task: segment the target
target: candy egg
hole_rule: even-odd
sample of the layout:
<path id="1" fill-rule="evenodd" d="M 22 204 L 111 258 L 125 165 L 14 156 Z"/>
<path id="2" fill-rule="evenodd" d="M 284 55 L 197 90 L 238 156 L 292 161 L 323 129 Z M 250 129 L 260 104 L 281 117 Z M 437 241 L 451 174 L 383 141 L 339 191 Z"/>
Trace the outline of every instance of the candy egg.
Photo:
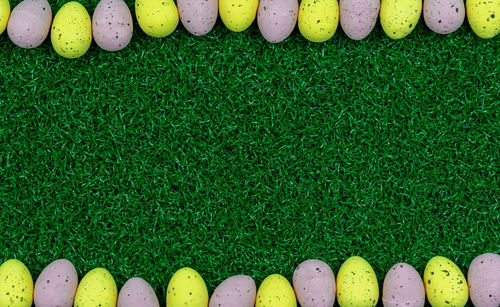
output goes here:
<path id="1" fill-rule="evenodd" d="M 76 270 L 71 262 L 65 259 L 60 259 L 50 263 L 40 274 L 35 283 L 34 292 L 34 302 L 37 307 L 51 307 L 55 306 L 62 307 L 69 307 L 73 306 L 76 291 L 78 284 L 78 276 Z"/>
<path id="2" fill-rule="evenodd" d="M 437 256 L 428 261 L 424 271 L 424 281 L 426 294 L 430 304 L 434 307 L 457 306 L 455 307 L 465 306 L 468 300 L 468 288 L 465 277 L 456 264 L 444 257 L 440 256 Z"/>
<path id="3" fill-rule="evenodd" d="M 405 37 L 410 34 L 418 23 L 422 9 L 422 0 L 381 0 L 380 17 L 380 22 L 385 33 L 392 39 L 400 39 Z"/>
<path id="4" fill-rule="evenodd" d="M 123 286 L 120 291 L 118 296 L 117 307 L 134 307 L 138 306 L 145 307 L 160 307 L 159 302 L 157 297 L 153 289 L 148 282 L 147 283 L 143 278 L 135 277 L 128 280 Z"/>
<path id="5" fill-rule="evenodd" d="M 466 0 L 466 7 L 468 20 L 471 27 L 475 34 L 482 38 L 488 39 L 494 37 L 500 33 L 500 1 L 496 0 Z"/>
<path id="6" fill-rule="evenodd" d="M 177 8 L 173 0 L 135 0 L 135 12 L 140 28 L 149 36 L 160 38 L 170 35 L 177 27 L 179 20 L 179 16 Z"/>
<path id="7" fill-rule="evenodd" d="M 367 261 L 362 258 L 357 256 L 353 256 L 345 261 L 342 265 L 337 275 L 337 298 L 338 302 L 341 307 L 348 306 L 376 306 L 379 295 L 379 291 L 377 278 L 373 269 Z"/>
<path id="8" fill-rule="evenodd" d="M 477 307 L 496 307 L 500 306 L 500 255 L 491 253 L 486 253 L 475 258 L 470 264 L 467 277 L 471 301 Z"/>
<path id="9" fill-rule="evenodd" d="M 33 300 L 33 282 L 32 277 L 28 269 L 20 260 L 11 259 L 4 262 L 0 267 L 0 306 L 5 307 L 31 307 Z"/>
<path id="10" fill-rule="evenodd" d="M 300 4 L 298 19 L 298 25 L 300 33 L 307 39 L 312 42 L 323 42 L 329 40 L 335 33 L 338 26 L 339 18 L 339 6 L 337 0 L 302 0 Z"/>
<path id="11" fill-rule="evenodd" d="M 8 24 L 7 29 L 9 37 L 14 44 L 22 48 L 35 48 L 42 44 L 48 35 L 52 19 L 52 11 L 49 3 L 45 0 L 25 0 L 20 3 L 12 10 Z"/>
<path id="12" fill-rule="evenodd" d="M 454 32 L 460 28 L 465 18 L 465 5 L 463 0 L 424 0 L 423 9 L 423 14 L 426 25 L 433 31 L 439 34 L 448 34 Z"/>
<path id="13" fill-rule="evenodd" d="M 206 307 L 208 304 L 208 291 L 205 282 L 199 273 L 192 269 L 187 267 L 179 270 L 173 275 L 168 285 L 166 298 L 168 307 L 183 307 L 187 306 L 198 307 Z"/>
<path id="14" fill-rule="evenodd" d="M 383 285 L 383 291 L 382 302 L 385 307 L 423 307 L 425 303 L 425 291 L 422 279 L 417 271 L 411 266 L 405 263 L 399 263 L 390 268 L 385 277 Z"/>
<path id="15" fill-rule="evenodd" d="M 256 303 L 255 307 L 296 307 L 297 305 L 296 298 L 292 287 L 286 278 L 281 275 L 277 274 L 273 274 L 264 279 L 264 280 L 258 289 Z"/>
<path id="16" fill-rule="evenodd" d="M 297 0 L 283 0 L 279 1 L 271 0 L 261 0 L 259 4 L 257 19 L 259 29 L 264 38 L 271 43 L 278 43 L 286 39 L 292 32 L 296 24 L 299 5 Z"/>
<path id="17" fill-rule="evenodd" d="M 256 286 L 254 280 L 250 276 L 242 275 L 236 275 L 238 276 L 233 276 L 223 281 L 214 291 L 210 299 L 209 307 L 231 307 L 235 306 L 242 307 L 254 307 L 256 296 Z"/>
<path id="18" fill-rule="evenodd" d="M 340 0 L 339 4 L 340 14 L 340 23 L 345 34 L 350 38 L 354 40 L 361 40 L 368 36 L 374 28 L 378 18 L 380 7 L 380 0 Z"/>
<path id="19" fill-rule="evenodd" d="M 0 0 L 0 34 L 2 34 L 6 28 L 7 26 L 10 14 L 10 5 L 9 0 Z"/>
<path id="20" fill-rule="evenodd" d="M 204 35 L 210 32 L 214 26 L 216 22 L 218 14 L 218 0 L 178 0 L 177 3 L 180 19 L 187 31 L 198 36 Z"/>
<path id="21" fill-rule="evenodd" d="M 131 14 L 129 8 L 123 0 L 101 0 L 95 9 L 92 20 L 92 26 L 93 36 L 98 46 L 107 51 L 117 51 L 126 47 L 130 42 L 133 32 L 133 23 Z"/>
<path id="22" fill-rule="evenodd" d="M 299 304 L 303 307 L 330 307 L 334 305 L 336 292 L 335 276 L 331 268 L 324 261 L 313 259 L 305 261 L 298 265 L 293 274 L 293 285 Z"/>
<path id="23" fill-rule="evenodd" d="M 117 286 L 111 274 L 105 268 L 95 268 L 86 274 L 81 281 L 77 289 L 74 303 L 74 307 L 93 307 L 97 306 L 104 307 L 115 307 L 117 302 Z"/>
<path id="24" fill-rule="evenodd" d="M 254 20 L 256 16 L 257 11 L 259 2 L 258 0 L 219 0 L 219 14 L 225 26 L 230 30 L 234 32 L 241 32 L 247 29 L 251 25 Z"/>

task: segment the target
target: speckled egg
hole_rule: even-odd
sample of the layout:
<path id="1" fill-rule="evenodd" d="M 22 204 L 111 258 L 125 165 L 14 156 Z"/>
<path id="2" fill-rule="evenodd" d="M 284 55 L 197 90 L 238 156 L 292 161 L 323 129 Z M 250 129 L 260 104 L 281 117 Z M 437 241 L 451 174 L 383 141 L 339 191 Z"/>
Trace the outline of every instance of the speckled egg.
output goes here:
<path id="1" fill-rule="evenodd" d="M 384 307 L 423 307 L 425 303 L 425 290 L 422 279 L 419 274 L 411 265 L 404 263 L 398 263 L 391 267 L 384 278 L 382 300 Z"/>
<path id="2" fill-rule="evenodd" d="M 466 5 L 467 15 L 469 23 L 472 29 L 479 37 L 487 39 L 494 37 L 500 33 L 500 0 L 467 0 Z"/>
<path id="3" fill-rule="evenodd" d="M 256 307 L 296 307 L 297 305 L 295 294 L 292 287 L 288 281 L 284 276 L 277 274 L 273 274 L 264 279 L 257 292 Z"/>
<path id="4" fill-rule="evenodd" d="M 117 51 L 126 47 L 129 43 L 132 37 L 133 31 L 133 23 L 130 11 L 126 3 L 122 0 L 101 0 L 98 4 L 94 12 L 92 20 L 92 26 L 93 36 L 98 46 L 107 51 Z"/>
<path id="5" fill-rule="evenodd" d="M 308 40 L 312 42 L 323 42 L 328 40 L 335 34 L 339 21 L 339 8 L 337 0 L 302 0 L 299 8 L 298 25 L 300 33 Z"/>
<path id="6" fill-rule="evenodd" d="M 422 9 L 422 0 L 381 0 L 380 17 L 380 22 L 385 33 L 392 39 L 400 39 L 405 37 L 411 33 L 419 21 Z"/>
<path id="7" fill-rule="evenodd" d="M 40 274 L 35 283 L 34 292 L 34 302 L 37 307 L 52 307 L 56 306 L 61 307 L 69 307 L 73 306 L 76 291 L 78 284 L 78 276 L 75 268 L 71 262 L 65 259 L 59 259 L 49 264 Z"/>
<path id="8" fill-rule="evenodd" d="M 184 267 L 176 272 L 171 279 L 168 285 L 166 298 L 168 307 L 183 307 L 187 306 L 192 307 L 206 307 L 208 304 L 208 291 L 205 283 L 200 274 L 191 268 Z"/>
<path id="9" fill-rule="evenodd" d="M 264 38 L 271 43 L 278 43 L 286 39 L 292 32 L 296 24 L 299 5 L 297 0 L 261 0 L 259 4 L 257 19 L 259 29 Z"/>
<path id="10" fill-rule="evenodd" d="M 8 24 L 7 29 L 9 37 L 14 44 L 22 48 L 35 48 L 41 45 L 48 35 L 52 19 L 52 11 L 49 3 L 45 0 L 25 0 L 20 3 L 12 10 Z"/>
<path id="11" fill-rule="evenodd" d="M 178 10 L 173 0 L 135 0 L 135 12 L 140 28 L 149 36 L 160 38 L 170 35 L 177 27 L 179 20 Z"/>
<path id="12" fill-rule="evenodd" d="M 155 292 L 148 282 L 141 278 L 137 277 L 133 277 L 126 282 L 121 289 L 118 296 L 117 307 L 134 307 L 138 306 L 145 307 L 160 307 L 159 302 Z"/>
<path id="13" fill-rule="evenodd" d="M 448 34 L 454 32 L 460 28 L 465 18 L 465 5 L 463 0 L 424 0 L 423 9 L 423 14 L 426 25 L 433 31 L 439 34 Z"/>
<path id="14" fill-rule="evenodd" d="M 7 26 L 10 14 L 10 4 L 8 0 L 0 0 L 0 34 L 2 34 L 5 30 Z"/>
<path id="15" fill-rule="evenodd" d="M 370 264 L 362 258 L 357 256 L 353 256 L 345 261 L 342 265 L 337 275 L 337 301 L 341 307 L 354 306 L 360 307 L 365 306 L 376 306 L 379 296 L 379 289 L 376 275 Z"/>
<path id="16" fill-rule="evenodd" d="M 500 306 L 500 255 L 491 253 L 486 253 L 475 258 L 470 264 L 467 276 L 470 296 L 472 303 L 477 307 L 496 307 Z"/>
<path id="17" fill-rule="evenodd" d="M 378 18 L 380 7 L 380 0 L 340 0 L 339 4 L 340 14 L 340 24 L 345 34 L 350 38 L 354 40 L 361 40 L 368 36 L 372 31 L 376 24 Z"/>
<path id="18" fill-rule="evenodd" d="M 111 274 L 105 268 L 95 268 L 86 274 L 81 281 L 77 289 L 74 303 L 74 307 L 93 307 L 97 306 L 104 307 L 115 307 L 117 302 L 117 286 Z"/>
<path id="19" fill-rule="evenodd" d="M 247 29 L 251 25 L 254 20 L 256 16 L 259 2 L 258 0 L 219 0 L 219 14 L 225 26 L 230 30 L 234 32 L 241 32 Z"/>
<path id="20" fill-rule="evenodd" d="M 51 33 L 51 39 L 54 50 L 60 55 L 67 58 L 76 58 L 85 54 L 90 47 L 92 39 L 91 20 L 89 15 L 84 6 L 77 2 L 71 1 L 62 6 L 60 10 L 56 14 L 52 24 Z"/>
<path id="21" fill-rule="evenodd" d="M 426 294 L 430 304 L 434 307 L 456 306 L 455 307 L 465 306 L 468 300 L 468 288 L 465 277 L 456 264 L 444 257 L 440 256 L 437 256 L 428 261 L 424 271 L 424 281 Z"/>
<path id="22" fill-rule="evenodd" d="M 218 0 L 177 0 L 178 9 L 181 22 L 188 32 L 198 36 L 204 35 L 210 32 L 214 26 L 216 22 L 218 14 Z"/>
<path id="23" fill-rule="evenodd" d="M 235 306 L 242 307 L 254 307 L 256 296 L 256 286 L 254 280 L 250 276 L 242 275 L 236 275 L 238 276 L 233 276 L 223 281 L 214 291 L 210 299 L 209 307 L 231 307 Z"/>
<path id="24" fill-rule="evenodd" d="M 33 300 L 33 282 L 32 277 L 28 269 L 20 260 L 11 259 L 4 262 L 0 267 L 0 306 L 5 307 L 31 307 Z"/>
<path id="25" fill-rule="evenodd" d="M 329 265 L 320 260 L 315 259 L 311 259 L 305 261 L 298 265 L 293 274 L 293 285 L 298 302 L 303 307 L 332 307 L 335 301 L 336 289 L 335 277 L 333 272 Z"/>

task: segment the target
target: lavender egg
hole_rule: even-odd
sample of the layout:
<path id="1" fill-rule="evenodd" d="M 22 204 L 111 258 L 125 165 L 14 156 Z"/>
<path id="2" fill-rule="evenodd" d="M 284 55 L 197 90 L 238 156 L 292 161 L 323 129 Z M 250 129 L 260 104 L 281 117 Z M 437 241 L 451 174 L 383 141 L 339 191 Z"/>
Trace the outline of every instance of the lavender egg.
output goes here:
<path id="1" fill-rule="evenodd" d="M 299 5 L 298 0 L 261 0 L 258 7 L 257 20 L 259 29 L 264 38 L 271 43 L 278 43 L 286 39 L 293 31 L 297 22 Z"/>
<path id="2" fill-rule="evenodd" d="M 119 293 L 117 303 L 117 307 L 133 307 L 137 306 L 148 307 L 160 307 L 159 302 L 155 292 L 148 282 L 143 279 L 138 277 L 135 277 L 130 279 L 124 284 Z"/>
<path id="3" fill-rule="evenodd" d="M 340 12 L 340 24 L 345 34 L 350 38 L 354 40 L 362 40 L 370 34 L 374 28 L 377 21 L 380 8 L 380 0 L 340 0 L 339 6 Z"/>
<path id="4" fill-rule="evenodd" d="M 94 39 L 98 45 L 98 46 L 107 51 L 117 51 L 126 47 L 130 42 L 133 32 L 133 26 L 132 17 L 129 8 L 123 0 L 101 0 L 95 9 L 92 20 L 92 30 Z"/>
<path id="5" fill-rule="evenodd" d="M 52 19 L 52 11 L 49 3 L 45 0 L 25 0 L 20 3 L 12 10 L 7 27 L 8 36 L 14 44 L 22 48 L 30 49 L 35 48 L 41 45 L 48 35 Z"/>
<path id="6" fill-rule="evenodd" d="M 179 14 L 181 22 L 188 32 L 195 35 L 200 36 L 207 34 L 212 30 L 216 22 L 218 14 L 218 0 L 178 0 L 177 3 Z"/>
<path id="7" fill-rule="evenodd" d="M 423 307 L 425 302 L 425 290 L 423 282 L 419 274 L 411 265 L 404 263 L 399 263 L 390 268 L 384 279 L 382 302 L 385 307 Z"/>
<path id="8" fill-rule="evenodd" d="M 56 306 L 61 307 L 72 307 L 78 284 L 78 276 L 75 268 L 71 262 L 65 259 L 60 259 L 49 264 L 40 274 L 35 283 L 34 290 L 34 302 L 37 307 L 52 307 Z"/>
<path id="9" fill-rule="evenodd" d="M 500 255 L 491 253 L 486 253 L 475 258 L 470 264 L 467 277 L 471 302 L 477 307 L 496 307 L 500 306 Z"/>
<path id="10" fill-rule="evenodd" d="M 210 299 L 209 307 L 232 307 L 236 306 L 241 307 L 252 307 L 255 305 L 256 295 L 256 286 L 254 281 L 251 277 L 244 275 L 236 275 L 238 276 L 233 276 L 223 281 L 214 291 Z"/>
<path id="11" fill-rule="evenodd" d="M 465 18 L 465 5 L 463 0 L 424 0 L 423 7 L 423 14 L 426 25 L 434 32 L 440 34 L 448 34 L 457 31 L 463 23 Z"/>
<path id="12" fill-rule="evenodd" d="M 312 259 L 305 261 L 298 265 L 293 274 L 293 285 L 296 295 L 298 301 L 302 307 L 331 307 L 334 305 L 336 292 L 336 283 L 334 273 L 328 264 L 320 260 Z"/>

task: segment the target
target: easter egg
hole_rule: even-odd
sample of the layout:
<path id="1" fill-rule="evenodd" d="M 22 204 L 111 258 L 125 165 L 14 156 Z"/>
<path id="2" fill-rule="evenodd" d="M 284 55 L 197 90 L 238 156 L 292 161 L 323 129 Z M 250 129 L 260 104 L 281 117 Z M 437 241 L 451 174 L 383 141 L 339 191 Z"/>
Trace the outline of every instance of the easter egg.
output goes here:
<path id="1" fill-rule="evenodd" d="M 177 271 L 172 277 L 168 285 L 166 299 L 168 307 L 206 307 L 208 304 L 208 291 L 205 283 L 200 274 L 191 268 L 186 267 Z"/>
<path id="2" fill-rule="evenodd" d="M 60 259 L 50 263 L 40 274 L 35 283 L 34 292 L 34 302 L 37 307 L 51 307 L 55 306 L 62 307 L 69 307 L 73 306 L 74 299 L 78 284 L 78 276 L 76 270 L 71 262 L 65 259 Z"/>
<path id="3" fill-rule="evenodd" d="M 340 0 L 339 4 L 340 14 L 340 24 L 345 34 L 350 38 L 354 40 L 360 40 L 365 38 L 371 33 L 375 26 L 378 18 L 380 7 L 380 0 Z"/>
<path id="4" fill-rule="evenodd" d="M 303 307 L 330 307 L 334 305 L 336 292 L 335 276 L 331 268 L 323 261 L 315 259 L 311 259 L 305 261 L 298 265 L 293 274 L 293 285 L 299 304 Z"/>
<path id="5" fill-rule="evenodd" d="M 465 18 L 465 5 L 463 0 L 424 0 L 423 9 L 423 14 L 426 25 L 433 31 L 439 34 L 448 34 L 454 32 L 460 28 Z"/>
<path id="6" fill-rule="evenodd" d="M 33 282 L 32 277 L 28 269 L 20 260 L 11 259 L 4 262 L 0 267 L 0 306 L 5 307 L 31 307 L 33 300 Z"/>
<path id="7" fill-rule="evenodd" d="M 218 0 L 177 0 L 178 9 L 181 22 L 188 32 L 198 36 L 204 35 L 210 32 L 214 26 L 216 22 L 218 14 Z"/>
<path id="8" fill-rule="evenodd" d="M 392 39 L 400 39 L 405 37 L 410 34 L 418 23 L 422 9 L 422 0 L 381 0 L 380 17 L 380 22 L 385 33 Z"/>
<path id="9" fill-rule="evenodd" d="M 424 281 L 426 294 L 430 304 L 434 307 L 457 306 L 455 307 L 465 306 L 468 300 L 468 288 L 465 277 L 456 264 L 444 257 L 440 256 L 437 256 L 428 261 L 424 271 Z"/>
<path id="10" fill-rule="evenodd" d="M 254 280 L 250 276 L 242 275 L 236 275 L 228 278 L 218 285 L 210 298 L 209 307 L 230 307 L 234 306 L 245 307 L 254 307 L 256 296 L 256 286 Z"/>
<path id="11" fill-rule="evenodd" d="M 296 307 L 297 305 L 296 298 L 292 287 L 288 281 L 284 276 L 277 274 L 273 274 L 264 279 L 257 292 L 256 307 Z"/>
<path id="12" fill-rule="evenodd" d="M 299 5 L 297 0 L 284 0 L 280 1 L 270 0 L 261 0 L 259 4 L 257 19 L 259 29 L 264 38 L 271 43 L 278 43 L 286 39 L 292 32 L 296 24 Z"/>
<path id="13" fill-rule="evenodd" d="M 145 307 L 160 307 L 159 302 L 157 297 L 153 289 L 148 282 L 141 278 L 137 277 L 133 277 L 126 282 L 121 289 L 118 296 L 117 307 L 134 307 L 138 306 Z"/>
<path id="14" fill-rule="evenodd" d="M 169 36 L 176 28 L 179 21 L 179 16 L 177 8 L 173 0 L 135 0 L 135 12 L 140 27 L 147 35 L 159 38 Z"/>
<path id="15" fill-rule="evenodd" d="M 467 0 L 466 5 L 467 15 L 470 26 L 477 36 L 487 39 L 494 37 L 500 33 L 500 0 Z"/>
<path id="16" fill-rule="evenodd" d="M 54 50 L 60 55 L 67 58 L 76 58 L 85 54 L 89 48 L 92 40 L 91 20 L 89 15 L 84 6 L 77 2 L 71 1 L 62 6 L 60 10 L 56 14 L 52 24 L 51 33 L 51 39 Z"/>
<path id="17" fill-rule="evenodd" d="M 25 0 L 20 3 L 12 10 L 8 24 L 7 29 L 9 37 L 14 44 L 22 48 L 35 48 L 41 45 L 47 37 L 50 30 L 50 26 L 52 21 L 52 11 L 49 3 L 45 0 Z"/>
<path id="18" fill-rule="evenodd" d="M 225 26 L 230 30 L 234 32 L 241 32 L 247 29 L 251 25 L 254 20 L 256 16 L 259 2 L 258 0 L 219 0 L 219 14 Z"/>
<path id="19" fill-rule="evenodd" d="M 500 306 L 500 255 L 491 253 L 486 253 L 475 258 L 471 263 L 468 270 L 468 277 L 467 275 L 470 296 L 472 303 L 477 307 L 496 307 Z"/>
<path id="20" fill-rule="evenodd" d="M 382 300 L 384 307 L 396 307 L 400 306 L 405 307 L 423 307 L 425 303 L 425 291 L 422 279 L 419 274 L 411 265 L 404 263 L 398 263 L 391 267 L 384 278 Z"/>
<path id="21" fill-rule="evenodd" d="M 6 28 L 7 26 L 10 14 L 10 4 L 8 0 L 0 0 L 0 34 L 2 34 Z"/>
<path id="22" fill-rule="evenodd" d="M 341 307 L 352 306 L 357 306 L 361 307 L 366 306 L 376 306 L 379 295 L 379 291 L 377 278 L 373 269 L 367 261 L 362 258 L 357 256 L 353 256 L 346 260 L 342 265 L 337 275 L 337 301 Z"/>
<path id="23" fill-rule="evenodd" d="M 308 40 L 312 42 L 323 42 L 328 40 L 335 34 L 339 21 L 339 8 L 337 0 L 302 0 L 300 4 L 298 19 L 298 25 L 300 33 Z"/>
<path id="24" fill-rule="evenodd" d="M 111 274 L 105 268 L 95 268 L 87 273 L 79 283 L 77 290 L 74 303 L 74 307 L 93 307 L 97 306 L 104 307 L 115 307 L 117 302 L 117 286 Z"/>
<path id="25" fill-rule="evenodd" d="M 133 31 L 133 23 L 131 14 L 129 8 L 123 0 L 101 0 L 98 4 L 94 12 L 92 20 L 92 26 L 93 36 L 98 46 L 107 51 L 117 51 L 126 47 L 129 43 L 132 37 Z"/>

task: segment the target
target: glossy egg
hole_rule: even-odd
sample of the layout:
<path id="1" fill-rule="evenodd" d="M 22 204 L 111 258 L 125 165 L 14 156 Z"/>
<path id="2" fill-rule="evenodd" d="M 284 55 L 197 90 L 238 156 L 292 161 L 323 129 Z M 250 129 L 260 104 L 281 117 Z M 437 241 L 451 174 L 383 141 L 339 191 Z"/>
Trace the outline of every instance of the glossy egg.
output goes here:
<path id="1" fill-rule="evenodd" d="M 85 54 L 90 47 L 92 39 L 91 20 L 89 15 L 84 6 L 77 2 L 71 1 L 62 6 L 60 10 L 56 14 L 52 24 L 51 33 L 51 39 L 54 50 L 60 55 L 67 58 L 76 58 Z"/>
<path id="2" fill-rule="evenodd" d="M 104 307 L 115 307 L 117 302 L 117 286 L 111 274 L 105 268 L 95 268 L 86 274 L 81 281 L 77 289 L 74 303 L 74 307 L 93 307 L 97 306 Z"/>
<path id="3" fill-rule="evenodd" d="M 130 11 L 126 3 L 122 0 L 101 0 L 95 9 L 92 20 L 92 26 L 93 36 L 98 46 L 107 51 L 117 51 L 126 47 L 129 43 L 132 37 L 133 31 L 133 23 Z"/>
<path id="4" fill-rule="evenodd" d="M 468 270 L 468 277 L 467 275 L 470 296 L 472 303 L 477 307 L 496 307 L 500 306 L 500 255 L 491 253 L 486 253 L 475 258 L 471 263 Z"/>
<path id="5" fill-rule="evenodd" d="M 303 307 L 330 307 L 334 305 L 336 292 L 336 285 L 334 273 L 330 267 L 323 261 L 315 259 L 311 259 L 305 261 L 298 265 L 293 274 L 293 285 L 299 304 Z"/>
<path id="6" fill-rule="evenodd" d="M 273 0 L 261 0 L 259 4 L 257 19 L 259 29 L 264 38 L 271 43 L 278 43 L 286 39 L 292 32 L 296 24 L 299 5 L 297 0 L 283 0 L 279 1 Z"/>
<path id="7" fill-rule="evenodd" d="M 219 0 L 219 14 L 225 26 L 230 30 L 234 32 L 241 32 L 247 29 L 251 25 L 254 20 L 256 16 L 259 2 L 258 0 Z"/>
<path id="8" fill-rule="evenodd" d="M 177 3 L 180 19 L 187 31 L 198 36 L 204 35 L 210 32 L 214 26 L 216 22 L 218 14 L 218 0 L 178 0 Z"/>
<path id="9" fill-rule="evenodd" d="M 149 36 L 160 38 L 170 35 L 177 27 L 179 20 L 179 16 L 177 8 L 173 0 L 135 0 L 135 12 L 140 28 Z"/>
<path id="10" fill-rule="evenodd" d="M 242 275 L 237 275 L 226 279 L 220 284 L 217 287 L 210 298 L 209 307 L 231 307 L 235 306 L 242 307 L 254 307 L 256 296 L 256 286 L 254 280 L 250 276 Z"/>
<path id="11" fill-rule="evenodd" d="M 31 307 L 33 300 L 33 282 L 32 277 L 28 269 L 20 260 L 11 259 L 4 262 L 0 267 L 0 306 L 5 307 Z"/>
<path id="12" fill-rule="evenodd" d="M 477 36 L 487 39 L 494 37 L 500 33 L 500 0 L 467 0 L 466 5 L 467 15 L 470 26 Z"/>
<path id="13" fill-rule="evenodd" d="M 296 307 L 297 303 L 295 295 L 292 287 L 286 278 L 281 275 L 277 274 L 272 274 L 265 279 L 260 286 L 257 293 L 256 303 L 255 307 Z"/>
<path id="14" fill-rule="evenodd" d="M 34 289 L 34 302 L 37 307 L 52 307 L 56 306 L 61 307 L 69 307 L 73 306 L 76 291 L 78 284 L 78 276 L 75 268 L 71 262 L 65 259 L 60 259 L 50 263 L 40 274 L 36 281 Z"/>
<path id="15" fill-rule="evenodd" d="M 133 277 L 126 282 L 121 289 L 118 296 L 117 307 L 134 307 L 138 306 L 145 307 L 160 307 L 159 302 L 155 292 L 148 282 L 141 278 L 137 277 Z"/>
<path id="16" fill-rule="evenodd" d="M 323 42 L 328 40 L 335 34 L 339 21 L 339 6 L 337 0 L 302 0 L 299 8 L 298 25 L 300 33 L 308 40 L 312 42 Z"/>
<path id="17" fill-rule="evenodd" d="M 9 0 L 0 0 L 0 34 L 2 34 L 5 30 L 7 26 L 10 14 L 10 5 Z"/>
<path id="18" fill-rule="evenodd" d="M 199 273 L 192 269 L 186 267 L 177 271 L 172 277 L 168 285 L 166 298 L 168 307 L 183 307 L 187 306 L 192 307 L 206 307 L 208 304 L 208 291 L 205 282 Z"/>
<path id="19" fill-rule="evenodd" d="M 350 38 L 354 40 L 360 40 L 365 38 L 371 33 L 375 26 L 378 18 L 380 7 L 380 0 L 340 0 L 339 4 L 340 14 L 340 24 L 345 34 Z"/>
<path id="20" fill-rule="evenodd" d="M 42 44 L 48 35 L 52 19 L 52 11 L 49 3 L 45 0 L 25 0 L 20 3 L 12 10 L 8 24 L 7 29 L 9 37 L 14 44 L 20 47 L 29 49 L 38 47 Z"/>
<path id="21" fill-rule="evenodd" d="M 411 265 L 404 263 L 399 263 L 391 267 L 387 273 L 384 280 L 382 302 L 385 307 L 423 307 L 425 303 L 425 290 L 422 279 L 419 274 Z"/>
<path id="22" fill-rule="evenodd" d="M 456 264 L 451 261 L 451 260 L 441 256 L 437 256 L 428 261 L 424 271 L 424 281 L 426 294 L 430 304 L 434 307 L 456 306 L 455 307 L 465 306 L 468 300 L 468 288 L 467 283 L 463 274 Z"/>
<path id="23" fill-rule="evenodd" d="M 338 302 L 341 307 L 352 306 L 376 306 L 379 296 L 379 290 L 377 278 L 373 269 L 367 261 L 362 258 L 357 256 L 353 256 L 345 261 L 342 265 L 337 275 L 337 298 Z"/>
<path id="24" fill-rule="evenodd" d="M 465 18 L 465 5 L 463 0 L 424 0 L 423 9 L 423 14 L 426 25 L 433 31 L 439 34 L 448 34 L 454 32 L 460 28 Z"/>
<path id="25" fill-rule="evenodd" d="M 380 22 L 385 33 L 392 39 L 400 39 L 405 37 L 411 33 L 419 21 L 422 9 L 422 0 L 381 0 L 380 17 Z"/>

